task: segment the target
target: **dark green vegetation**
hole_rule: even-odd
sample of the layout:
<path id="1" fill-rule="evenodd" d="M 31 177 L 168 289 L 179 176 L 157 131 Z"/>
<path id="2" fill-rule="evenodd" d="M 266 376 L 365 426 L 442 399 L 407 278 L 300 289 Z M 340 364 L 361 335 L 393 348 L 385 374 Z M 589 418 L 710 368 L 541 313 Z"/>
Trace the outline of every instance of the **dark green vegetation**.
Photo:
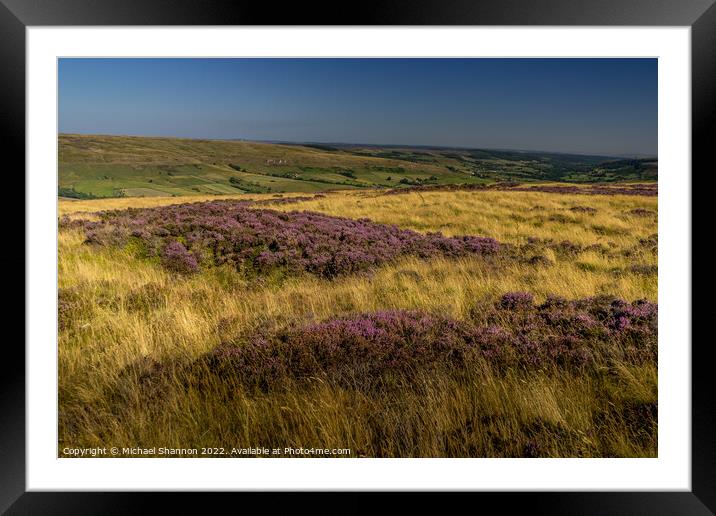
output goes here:
<path id="1" fill-rule="evenodd" d="M 60 186 L 58 189 L 58 196 L 62 198 L 73 199 L 94 199 L 98 197 L 90 193 L 83 192 L 79 192 L 72 187 L 64 187 Z"/>
<path id="2" fill-rule="evenodd" d="M 84 135 L 59 135 L 59 196 L 84 199 L 99 197 L 142 196 L 173 196 L 207 194 L 306 192 L 375 187 L 382 188 L 433 185 L 482 184 L 503 180 L 526 182 L 538 181 L 604 182 L 657 180 L 657 165 L 655 160 L 638 159 L 628 160 L 595 156 L 583 156 L 546 153 L 465 149 L 411 148 L 311 144 L 301 145 L 248 142 L 244 141 Z"/>
<path id="3" fill-rule="evenodd" d="M 361 147 L 351 146 L 345 148 L 357 155 L 366 156 L 374 156 L 417 163 L 432 164 L 441 164 L 451 172 L 466 174 L 489 181 L 509 180 L 516 181 L 602 182 L 625 181 L 648 181 L 657 179 L 658 167 L 656 159 L 624 159 L 601 156 L 577 155 L 543 152 L 529 152 L 502 150 L 382 147 Z"/>

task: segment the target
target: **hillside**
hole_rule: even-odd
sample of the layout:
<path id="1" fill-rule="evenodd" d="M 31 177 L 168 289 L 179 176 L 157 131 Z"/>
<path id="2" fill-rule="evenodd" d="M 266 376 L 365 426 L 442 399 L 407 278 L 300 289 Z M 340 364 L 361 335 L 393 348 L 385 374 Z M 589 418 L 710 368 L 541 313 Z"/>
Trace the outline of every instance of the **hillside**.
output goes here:
<path id="1" fill-rule="evenodd" d="M 173 196 L 209 194 L 308 192 L 377 187 L 383 188 L 449 184 L 480 184 L 501 180 L 522 181 L 556 180 L 580 182 L 657 179 L 656 161 L 544 153 L 463 149 L 384 147 L 348 145 L 301 145 L 222 140 L 82 135 L 59 135 L 59 196 L 77 198 L 151 196 Z"/>

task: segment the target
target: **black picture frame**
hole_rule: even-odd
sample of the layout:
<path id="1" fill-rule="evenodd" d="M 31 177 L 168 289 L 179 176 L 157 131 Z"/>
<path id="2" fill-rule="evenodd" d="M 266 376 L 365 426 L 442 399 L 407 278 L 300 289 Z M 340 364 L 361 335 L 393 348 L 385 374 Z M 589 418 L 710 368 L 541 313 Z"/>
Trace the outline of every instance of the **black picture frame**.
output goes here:
<path id="1" fill-rule="evenodd" d="M 331 7 L 301 3 L 274 5 L 270 3 L 222 1 L 155 0 L 0 0 L 0 110 L 6 171 L 16 171 L 14 179 L 20 183 L 12 194 L 25 189 L 18 172 L 25 168 L 25 29 L 29 26 L 138 25 L 552 25 L 690 26 L 692 41 L 692 169 L 706 169 L 714 136 L 716 103 L 716 8 L 713 0 L 459 0 L 449 3 L 437 0 L 366 2 Z M 519 509 L 552 514 L 662 514 L 699 515 L 716 513 L 716 421 L 712 391 L 713 365 L 709 359 L 710 338 L 703 339 L 692 346 L 692 488 L 691 492 L 479 493 L 481 500 L 499 503 L 501 511 Z M 12 514 L 127 514 L 147 512 L 149 502 L 160 502 L 164 511 L 175 505 L 182 514 L 199 507 L 205 513 L 239 495 L 228 493 L 208 499 L 183 493 L 97 493 L 25 492 L 25 354 L 19 338 L 7 338 L 4 344 L 5 358 L 0 391 L 0 510 Z M 6 252 L 3 261 L 14 270 L 24 261 L 24 229 L 15 222 L 16 235 L 12 253 Z M 8 220 L 16 220 L 18 207 Z M 688 341 L 668 345 L 689 346 Z M 691 193 L 704 195 L 703 187 Z M 700 204 L 692 197 L 692 207 Z M 325 499 L 321 505 L 333 505 Z"/>

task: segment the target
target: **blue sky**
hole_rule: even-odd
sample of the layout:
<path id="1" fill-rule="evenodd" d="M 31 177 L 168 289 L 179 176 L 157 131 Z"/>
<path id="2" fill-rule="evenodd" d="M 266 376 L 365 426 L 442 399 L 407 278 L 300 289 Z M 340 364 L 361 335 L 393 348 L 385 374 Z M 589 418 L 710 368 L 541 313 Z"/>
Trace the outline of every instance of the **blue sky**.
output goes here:
<path id="1" fill-rule="evenodd" d="M 618 155 L 657 155 L 657 59 L 203 59 L 63 59 L 59 61 L 59 131 L 67 133 L 141 135 L 316 142 L 431 145 L 482 148 L 501 148 Z"/>

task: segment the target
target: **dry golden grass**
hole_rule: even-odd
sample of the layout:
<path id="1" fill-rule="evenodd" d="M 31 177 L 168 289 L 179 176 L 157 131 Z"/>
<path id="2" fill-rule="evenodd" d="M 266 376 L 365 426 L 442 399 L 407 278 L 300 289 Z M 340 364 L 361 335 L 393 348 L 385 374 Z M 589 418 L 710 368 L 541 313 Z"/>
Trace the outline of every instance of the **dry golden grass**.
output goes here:
<path id="1" fill-rule="evenodd" d="M 60 217 L 65 216 L 76 217 L 98 211 L 132 208 L 148 208 L 178 204 L 227 199 L 246 200 L 264 200 L 277 198 L 276 194 L 240 194 L 236 195 L 204 195 L 169 197 L 125 197 L 83 200 L 58 199 L 58 213 Z M 287 193 L 279 196 L 284 197 L 291 197 L 311 195 L 303 193 Z"/>
<path id="2" fill-rule="evenodd" d="M 476 301 L 491 299 L 507 291 L 528 290 L 541 300 L 550 293 L 574 299 L 607 292 L 628 300 L 657 298 L 656 275 L 614 273 L 636 263 L 656 266 L 657 255 L 640 250 L 628 257 L 587 251 L 574 258 L 551 253 L 552 266 L 489 262 L 479 259 L 421 261 L 413 257 L 382 267 L 370 275 L 344 277 L 331 281 L 308 276 L 273 282 L 248 281 L 230 269 L 211 269 L 189 278 L 171 275 L 155 264 L 135 257 L 131 250 L 85 247 L 81 233 L 64 229 L 59 235 L 59 288 L 74 295 L 73 309 L 61 319 L 59 339 L 60 448 L 67 446 L 311 446 L 352 448 L 353 456 L 520 456 L 527 440 L 538 439 L 542 456 L 655 456 L 655 435 L 632 435 L 635 429 L 603 408 L 610 403 L 647 403 L 656 401 L 656 365 L 636 369 L 624 367 L 607 380 L 566 374 L 530 375 L 522 372 L 500 377 L 489 369 L 467 372 L 460 379 L 448 374 L 422 378 L 422 386 L 374 397 L 317 382 L 312 388 L 260 396 L 233 393 L 230 403 L 225 402 L 232 384 L 219 382 L 204 393 L 176 385 L 157 399 L 149 399 L 129 372 L 147 358 L 163 363 L 193 359 L 241 332 L 310 319 L 321 320 L 338 314 L 396 308 L 418 308 L 463 318 Z M 638 240 L 657 233 L 656 217 L 633 217 L 625 213 L 637 207 L 657 211 L 656 198 L 483 191 L 477 192 L 430 192 L 399 195 L 377 195 L 373 192 L 338 192 L 313 201 L 274 207 L 283 210 L 311 210 L 354 218 L 361 217 L 423 231 L 490 236 L 507 243 L 525 243 L 528 237 L 570 241 L 584 245 L 600 243 L 616 251 L 638 248 Z M 197 197 L 59 201 L 61 216 L 107 209 L 156 206 L 203 199 Z M 593 215 L 568 210 L 577 205 L 597 209 Z"/>
<path id="3" fill-rule="evenodd" d="M 419 192 L 396 195 L 382 195 L 371 192 L 357 191 L 331 195 L 297 205 L 277 206 L 276 209 L 317 211 L 332 215 L 353 218 L 367 217 L 376 222 L 392 224 L 420 231 L 440 231 L 447 235 L 460 235 L 467 234 L 489 236 L 508 243 L 524 243 L 528 237 L 549 238 L 572 241 L 580 244 L 613 243 L 619 248 L 623 248 L 657 231 L 655 218 L 634 217 L 626 212 L 639 208 L 657 211 L 657 197 L 590 195 L 570 195 L 539 192 L 507 191 L 441 191 Z M 593 214 L 569 211 L 575 207 L 588 207 L 598 210 Z"/>

